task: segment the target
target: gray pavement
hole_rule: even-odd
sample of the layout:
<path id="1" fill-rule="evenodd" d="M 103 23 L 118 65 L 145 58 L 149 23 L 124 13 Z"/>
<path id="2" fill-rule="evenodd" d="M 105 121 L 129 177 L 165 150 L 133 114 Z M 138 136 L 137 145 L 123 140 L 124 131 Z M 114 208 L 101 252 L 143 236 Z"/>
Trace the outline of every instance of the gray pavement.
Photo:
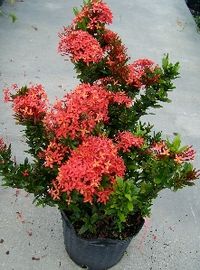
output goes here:
<path id="1" fill-rule="evenodd" d="M 133 59 L 145 57 L 152 59 L 160 63 L 163 53 L 169 53 L 172 61 L 180 61 L 181 67 L 181 78 L 176 81 L 177 89 L 170 95 L 173 101 L 162 109 L 156 111 L 156 115 L 145 118 L 155 124 L 155 130 L 163 130 L 163 134 L 170 136 L 173 132 L 181 133 L 184 142 L 192 144 L 197 151 L 197 158 L 195 164 L 200 168 L 200 87 L 200 34 L 197 33 L 194 21 L 183 0 L 144 0 L 124 1 L 107 0 L 114 13 L 114 22 L 111 28 L 119 33 L 128 48 L 129 53 Z M 73 66 L 56 53 L 56 49 L 58 41 L 57 34 L 61 27 L 70 23 L 72 18 L 72 6 L 79 6 L 82 1 L 52 0 L 26 0 L 17 2 L 14 7 L 4 4 L 2 9 L 14 11 L 18 18 L 17 22 L 13 24 L 5 17 L 0 17 L 0 89 L 15 83 L 23 85 L 29 82 L 42 83 L 45 87 L 51 100 L 58 96 L 63 96 L 63 90 L 71 90 L 76 83 Z M 200 182 L 197 182 L 195 187 L 185 189 L 177 193 L 166 191 L 162 192 L 153 207 L 151 217 L 137 237 L 133 240 L 124 257 L 114 270 L 200 270 Z M 60 215 L 56 208 L 36 208 L 32 203 L 32 197 L 24 192 L 0 188 L 0 270 L 71 270 L 80 269 L 69 258 L 64 249 Z M 15 127 L 9 107 L 1 102 L 0 109 L 0 135 L 6 136 L 8 141 L 13 142 L 13 151 L 19 161 L 23 159 L 23 151 L 26 147 L 20 132 L 20 127 Z"/>

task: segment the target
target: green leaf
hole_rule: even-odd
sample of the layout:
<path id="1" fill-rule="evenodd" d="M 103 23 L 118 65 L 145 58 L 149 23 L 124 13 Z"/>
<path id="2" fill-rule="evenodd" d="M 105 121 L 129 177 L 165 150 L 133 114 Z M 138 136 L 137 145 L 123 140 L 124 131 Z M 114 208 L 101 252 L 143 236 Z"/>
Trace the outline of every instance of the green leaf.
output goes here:
<path id="1" fill-rule="evenodd" d="M 141 186 L 141 190 L 140 188 L 142 194 L 148 193 L 151 189 L 152 188 L 151 183 L 148 183 L 142 182 Z"/>
<path id="2" fill-rule="evenodd" d="M 84 5 L 86 5 L 90 4 L 91 0 L 85 0 L 83 1 Z"/>
<path id="3" fill-rule="evenodd" d="M 137 165 L 135 164 L 130 164 L 132 165 L 127 164 L 127 168 L 130 170 L 136 170 L 137 169 Z"/>
<path id="4" fill-rule="evenodd" d="M 180 147 L 181 144 L 181 140 L 180 135 L 176 135 L 173 141 L 173 146 L 176 151 L 178 151 Z"/>
<path id="5" fill-rule="evenodd" d="M 167 69 L 169 62 L 169 54 L 167 54 L 163 57 L 162 62 L 162 66 L 164 70 Z"/>
<path id="6" fill-rule="evenodd" d="M 73 10 L 74 15 L 77 16 L 79 13 L 79 11 L 77 7 L 74 7 Z"/>
<path id="7" fill-rule="evenodd" d="M 128 202 L 127 206 L 129 211 L 133 211 L 133 204 L 130 202 Z"/>
<path id="8" fill-rule="evenodd" d="M 118 215 L 121 222 L 124 222 L 126 219 L 124 214 L 120 212 Z"/>
<path id="9" fill-rule="evenodd" d="M 131 195 L 129 194 L 125 194 L 125 197 L 130 201 L 132 201 Z"/>
<path id="10" fill-rule="evenodd" d="M 11 13 L 10 12 L 9 16 L 11 19 L 13 24 L 17 19 L 17 18 L 15 14 Z"/>
<path id="11" fill-rule="evenodd" d="M 27 156 L 24 161 L 24 165 L 27 165 L 29 162 Z"/>
<path id="12" fill-rule="evenodd" d="M 184 166 L 184 170 L 187 172 L 189 172 L 193 170 L 193 166 L 192 163 L 185 163 Z"/>
<path id="13" fill-rule="evenodd" d="M 88 226 L 87 225 L 83 225 L 80 229 L 78 233 L 80 234 L 80 235 L 85 233 L 88 229 Z"/>
<path id="14" fill-rule="evenodd" d="M 123 179 L 119 177 L 117 177 L 117 184 L 119 187 L 123 187 L 124 183 Z"/>
<path id="15" fill-rule="evenodd" d="M 162 181 L 163 180 L 159 178 L 155 178 L 154 180 L 155 184 L 160 184 Z"/>

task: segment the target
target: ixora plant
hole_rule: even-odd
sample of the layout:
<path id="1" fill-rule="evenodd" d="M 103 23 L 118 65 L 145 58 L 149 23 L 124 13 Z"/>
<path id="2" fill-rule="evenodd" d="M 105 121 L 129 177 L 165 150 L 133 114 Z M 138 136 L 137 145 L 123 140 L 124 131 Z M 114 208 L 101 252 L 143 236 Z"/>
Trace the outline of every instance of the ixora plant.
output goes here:
<path id="1" fill-rule="evenodd" d="M 162 138 L 161 132 L 154 132 L 150 123 L 141 123 L 141 116 L 147 114 L 149 108 L 161 107 L 161 102 L 169 102 L 168 92 L 175 88 L 172 82 L 178 75 L 179 63 L 171 64 L 167 55 L 163 58 L 161 67 L 148 59 L 139 59 L 131 63 L 126 49 L 117 33 L 107 29 L 106 25 L 112 23 L 112 14 L 107 4 L 100 0 L 89 0 L 84 2 L 80 10 L 74 9 L 75 17 L 71 25 L 63 29 L 59 36 L 58 53 L 69 56 L 80 79 L 80 84 L 61 99 L 57 99 L 53 105 L 49 104 L 47 96 L 42 85 L 31 85 L 19 88 L 16 84 L 10 89 L 4 89 L 5 100 L 11 103 L 17 123 L 23 126 L 26 140 L 29 147 L 28 153 L 34 158 L 30 161 L 26 158 L 22 164 L 17 164 L 11 155 L 11 146 L 7 146 L 3 139 L 0 140 L 0 173 L 3 177 L 3 184 L 10 187 L 23 189 L 33 194 L 38 205 L 58 206 L 62 213 L 63 218 L 65 242 L 70 256 L 80 265 L 85 265 L 92 269 L 105 269 L 116 263 L 121 257 L 124 251 L 114 245 L 123 242 L 126 248 L 131 239 L 141 228 L 144 222 L 144 217 L 149 216 L 152 203 L 160 191 L 167 188 L 175 191 L 184 187 L 193 185 L 193 181 L 199 177 L 199 171 L 194 168 L 190 161 L 194 159 L 195 153 L 191 146 L 182 146 L 178 135 L 171 140 Z M 117 258 L 113 259 L 114 253 L 118 253 Z M 104 266 L 105 260 L 108 256 L 108 263 Z M 108 251 L 114 246 L 114 251 Z M 82 244 L 83 250 L 79 250 Z"/>

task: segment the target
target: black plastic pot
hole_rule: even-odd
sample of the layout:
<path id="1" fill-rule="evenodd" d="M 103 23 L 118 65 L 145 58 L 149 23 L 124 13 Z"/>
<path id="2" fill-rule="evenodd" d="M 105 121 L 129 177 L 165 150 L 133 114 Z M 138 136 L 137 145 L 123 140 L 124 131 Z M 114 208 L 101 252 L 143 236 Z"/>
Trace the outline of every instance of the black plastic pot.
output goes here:
<path id="1" fill-rule="evenodd" d="M 69 221 L 65 213 L 66 212 L 61 211 L 62 218 L 63 224 L 63 229 L 65 249 L 70 257 L 75 263 L 83 268 L 87 268 L 89 270 L 105 270 L 111 267 L 119 262 L 131 241 L 133 237 L 129 238 L 126 240 L 101 239 L 89 240 L 78 237 L 72 225 Z M 143 227 L 144 221 L 138 231 Z"/>
<path id="2" fill-rule="evenodd" d="M 186 3 L 191 11 L 192 11 L 192 13 L 196 12 L 199 17 L 200 9 L 200 0 L 186 0 Z"/>
<path id="3" fill-rule="evenodd" d="M 0 7 L 2 5 L 4 0 L 0 0 Z"/>

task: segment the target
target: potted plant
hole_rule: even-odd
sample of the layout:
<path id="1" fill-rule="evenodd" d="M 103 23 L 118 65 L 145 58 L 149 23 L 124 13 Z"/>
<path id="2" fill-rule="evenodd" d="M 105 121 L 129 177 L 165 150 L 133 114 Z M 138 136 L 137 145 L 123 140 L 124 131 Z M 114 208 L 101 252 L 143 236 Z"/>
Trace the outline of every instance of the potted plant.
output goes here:
<path id="1" fill-rule="evenodd" d="M 101 270 L 106 269 L 117 263 L 121 258 L 132 237 L 137 234 L 144 224 L 144 218 L 150 215 L 151 206 L 160 191 L 167 188 L 175 191 L 184 187 L 194 185 L 193 181 L 199 177 L 199 171 L 195 169 L 190 161 L 194 159 L 195 152 L 191 146 L 182 146 L 179 134 L 171 139 L 163 138 L 161 132 L 154 132 L 151 124 L 141 122 L 141 117 L 148 113 L 148 109 L 161 107 L 161 102 L 169 102 L 168 92 L 175 88 L 172 81 L 178 77 L 179 63 L 171 64 L 168 55 L 164 56 L 161 67 L 148 59 L 139 59 L 131 63 L 126 49 L 117 33 L 108 29 L 106 25 L 112 23 L 112 13 L 107 4 L 100 0 L 87 0 L 80 9 L 74 8 L 75 17 L 71 25 L 63 28 L 59 36 L 58 53 L 69 56 L 80 80 L 80 84 L 61 99 L 57 99 L 53 105 L 49 104 L 48 98 L 42 85 L 31 85 L 19 87 L 15 84 L 9 89 L 4 89 L 5 101 L 11 102 L 16 122 L 24 127 L 24 134 L 29 148 L 28 153 L 32 155 L 32 160 L 25 159 L 23 163 L 17 164 L 11 153 L 11 145 L 7 145 L 4 140 L 0 138 L 0 173 L 3 177 L 4 186 L 23 189 L 34 194 L 36 205 L 57 206 L 61 211 L 63 222 L 65 247 L 70 256 L 78 265 L 85 266 L 89 269 Z"/>

